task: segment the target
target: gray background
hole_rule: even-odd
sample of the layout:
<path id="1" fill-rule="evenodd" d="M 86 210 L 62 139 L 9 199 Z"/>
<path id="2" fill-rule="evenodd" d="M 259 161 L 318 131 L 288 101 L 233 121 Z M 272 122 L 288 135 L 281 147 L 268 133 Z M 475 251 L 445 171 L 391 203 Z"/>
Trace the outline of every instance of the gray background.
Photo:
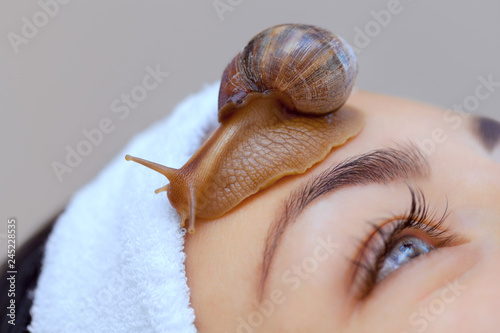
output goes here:
<path id="1" fill-rule="evenodd" d="M 429 0 L 400 0 L 398 10 L 384 26 L 377 22 L 374 13 L 387 9 L 392 1 L 255 1 L 245 0 L 147 1 L 121 1 L 73 0 L 59 5 L 59 9 L 16 53 L 8 37 L 10 32 L 22 36 L 23 16 L 33 23 L 33 14 L 44 24 L 40 4 L 34 1 L 5 0 L 0 6 L 0 100 L 2 113 L 1 146 L 1 219 L 5 221 L 11 216 L 18 217 L 18 245 L 40 228 L 45 221 L 65 205 L 76 190 L 93 178 L 133 135 L 169 113 L 175 105 L 189 94 L 198 91 L 204 84 L 218 80 L 225 66 L 253 35 L 270 26 L 281 23 L 306 23 L 324 27 L 342 36 L 358 49 L 359 71 L 357 86 L 363 89 L 415 99 L 449 108 L 473 94 L 479 77 L 492 75 L 494 80 L 500 81 L 500 2 L 496 0 L 485 1 Z M 116 126 L 71 173 L 64 174 L 62 183 L 58 180 L 50 164 L 55 161 L 64 163 L 67 145 L 73 148 L 85 138 L 81 131 L 95 129 L 103 118 L 110 118 Z M 147 67 L 157 67 L 171 74 L 122 121 L 111 110 L 111 103 L 142 83 Z M 481 104 L 476 112 L 499 117 L 500 92 L 496 92 Z M 371 35 L 368 41 L 360 39 L 359 32 L 368 30 Z M 0 241 L 5 244 L 6 224 L 2 223 Z M 225 4 L 225 11 L 218 14 L 214 3 Z"/>

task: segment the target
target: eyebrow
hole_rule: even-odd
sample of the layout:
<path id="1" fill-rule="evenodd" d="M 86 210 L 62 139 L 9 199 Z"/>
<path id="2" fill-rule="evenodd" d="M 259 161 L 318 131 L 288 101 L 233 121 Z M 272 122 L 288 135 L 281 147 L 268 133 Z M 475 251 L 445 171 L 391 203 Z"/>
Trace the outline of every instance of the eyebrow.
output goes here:
<path id="1" fill-rule="evenodd" d="M 472 130 L 474 134 L 488 151 L 491 152 L 500 144 L 500 122 L 496 120 L 485 117 L 475 117 L 472 122 Z"/>
<path id="2" fill-rule="evenodd" d="M 272 260 L 287 227 L 293 224 L 302 211 L 313 201 L 325 195 L 347 187 L 372 184 L 386 184 L 416 177 L 428 177 L 431 171 L 429 163 L 422 151 L 412 144 L 395 148 L 377 150 L 351 158 L 329 168 L 305 183 L 295 190 L 285 199 L 279 216 L 270 225 L 265 243 L 262 264 L 261 276 L 259 290 L 259 300 L 263 296 L 266 282 L 271 268 Z"/>

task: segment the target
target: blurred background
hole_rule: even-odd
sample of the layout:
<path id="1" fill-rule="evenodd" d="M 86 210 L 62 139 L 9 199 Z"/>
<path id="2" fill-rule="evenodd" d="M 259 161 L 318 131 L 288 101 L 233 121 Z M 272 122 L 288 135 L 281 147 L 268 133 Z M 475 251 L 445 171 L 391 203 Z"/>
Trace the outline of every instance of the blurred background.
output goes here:
<path id="1" fill-rule="evenodd" d="M 500 119 L 500 87 L 495 87 L 487 99 L 474 99 L 475 89 L 484 80 L 500 81 L 500 2 L 492 0 L 464 1 L 450 0 L 290 1 L 239 0 L 143 1 L 52 0 L 24 1 L 5 0 L 0 3 L 0 102 L 2 118 L 1 139 L 1 216 L 0 241 L 5 248 L 8 217 L 17 217 L 17 246 L 21 245 L 67 204 L 73 194 L 96 175 L 122 148 L 131 137 L 165 116 L 186 96 L 219 79 L 226 65 L 251 37 L 267 27 L 281 23 L 303 23 L 321 26 L 345 38 L 357 50 L 359 65 L 358 88 L 418 100 L 447 108 L 460 108 Z M 7 257 L 2 249 L 1 260 Z"/>

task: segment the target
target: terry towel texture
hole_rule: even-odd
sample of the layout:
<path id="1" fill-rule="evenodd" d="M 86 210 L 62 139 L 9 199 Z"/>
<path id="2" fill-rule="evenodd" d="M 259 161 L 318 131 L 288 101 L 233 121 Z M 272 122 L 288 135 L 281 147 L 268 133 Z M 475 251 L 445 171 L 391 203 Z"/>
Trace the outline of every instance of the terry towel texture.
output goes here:
<path id="1" fill-rule="evenodd" d="M 206 133 L 217 125 L 217 97 L 219 84 L 215 83 L 179 104 L 171 115 L 134 138 L 94 180 L 76 193 L 65 211 L 58 220 L 48 241 L 40 277 L 35 291 L 30 330 L 35 333 L 80 332 L 196 332 L 194 325 L 194 312 L 189 303 L 189 290 L 187 285 L 184 264 L 185 255 L 183 251 L 184 235 L 179 225 L 179 216 L 169 203 L 164 192 L 155 196 L 154 190 L 169 182 L 164 176 L 135 163 L 124 161 L 126 153 L 176 168 L 181 167 L 192 155 L 200 145 Z"/>

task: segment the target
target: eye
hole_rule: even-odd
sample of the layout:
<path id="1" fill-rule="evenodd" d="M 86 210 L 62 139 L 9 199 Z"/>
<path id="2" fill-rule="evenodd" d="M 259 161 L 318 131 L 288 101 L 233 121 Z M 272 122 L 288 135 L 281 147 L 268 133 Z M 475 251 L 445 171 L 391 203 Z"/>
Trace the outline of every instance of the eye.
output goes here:
<path id="1" fill-rule="evenodd" d="M 383 262 L 380 270 L 378 273 L 376 281 L 378 283 L 388 275 L 415 258 L 428 253 L 434 249 L 434 246 L 414 236 L 405 236 L 397 242 L 395 246 L 391 249 Z"/>
<path id="2" fill-rule="evenodd" d="M 383 223 L 370 223 L 374 231 L 368 235 L 365 241 L 361 242 L 356 258 L 352 260 L 353 266 L 353 285 L 360 300 L 365 299 L 380 282 L 390 274 L 397 270 L 416 257 L 427 254 L 436 249 L 451 246 L 462 243 L 463 239 L 443 225 L 448 215 L 448 204 L 440 218 L 437 212 L 432 212 L 425 199 L 423 192 L 409 187 L 411 198 L 410 210 L 404 215 L 397 215 Z"/>

